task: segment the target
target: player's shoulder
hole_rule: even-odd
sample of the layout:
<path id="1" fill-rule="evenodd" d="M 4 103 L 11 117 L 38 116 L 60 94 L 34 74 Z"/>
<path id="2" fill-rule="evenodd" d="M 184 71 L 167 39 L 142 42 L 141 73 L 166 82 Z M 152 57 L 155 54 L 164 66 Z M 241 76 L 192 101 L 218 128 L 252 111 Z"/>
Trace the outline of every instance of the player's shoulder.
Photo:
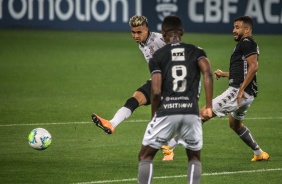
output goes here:
<path id="1" fill-rule="evenodd" d="M 245 46 L 252 45 L 257 45 L 257 44 L 253 37 L 249 36 L 251 37 L 246 37 L 241 39 L 238 44 L 241 45 Z"/>
<path id="2" fill-rule="evenodd" d="M 183 45 L 188 49 L 200 51 L 204 51 L 204 49 L 202 47 L 198 46 L 195 45 L 190 43 L 186 43 L 182 42 L 182 46 Z"/>
<path id="3" fill-rule="evenodd" d="M 149 42 L 154 42 L 158 43 L 159 42 L 164 43 L 164 40 L 162 34 L 155 32 L 150 32 L 148 39 Z"/>
<path id="4" fill-rule="evenodd" d="M 157 32 L 150 32 L 150 36 L 152 37 L 163 38 L 162 34 Z"/>
<path id="5" fill-rule="evenodd" d="M 164 46 L 155 51 L 156 54 L 163 53 L 163 52 L 167 52 L 167 50 L 171 48 L 170 47 L 168 44 L 165 44 Z"/>
<path id="6" fill-rule="evenodd" d="M 200 47 L 193 44 L 182 42 L 178 42 L 176 43 L 171 43 L 167 44 L 162 48 L 160 49 L 165 50 L 170 49 L 177 48 L 181 47 L 186 49 L 189 50 L 198 50 L 203 51 L 203 48 Z"/>
<path id="7" fill-rule="evenodd" d="M 163 47 L 156 51 L 157 53 L 168 52 L 168 50 L 181 48 L 185 48 L 185 50 L 196 51 L 197 53 L 197 51 L 201 52 L 204 51 L 202 48 L 192 44 L 190 44 L 183 42 L 180 42 L 176 43 L 169 43 L 167 44 Z"/>
<path id="8" fill-rule="evenodd" d="M 251 36 L 246 37 L 242 38 L 242 42 L 255 42 L 253 37 Z"/>

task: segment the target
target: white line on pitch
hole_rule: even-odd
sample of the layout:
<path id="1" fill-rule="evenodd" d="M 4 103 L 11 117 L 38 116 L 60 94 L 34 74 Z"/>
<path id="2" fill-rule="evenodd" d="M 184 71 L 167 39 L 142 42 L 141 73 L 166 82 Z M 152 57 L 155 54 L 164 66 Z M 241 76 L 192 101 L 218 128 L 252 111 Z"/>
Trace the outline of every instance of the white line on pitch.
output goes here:
<path id="1" fill-rule="evenodd" d="M 19 124 L 0 124 L 0 127 L 5 127 L 22 126 L 32 126 L 49 125 L 60 125 L 77 124 L 88 124 L 93 123 L 90 121 L 88 122 L 59 122 L 47 123 L 37 123 Z M 282 119 L 282 117 L 254 117 L 250 118 L 245 118 L 246 120 L 250 119 L 251 120 L 278 120 Z M 149 118 L 148 120 L 144 119 L 140 119 L 138 120 L 126 120 L 126 122 L 149 122 Z M 220 120 L 217 118 L 215 119 L 211 119 L 210 121 Z M 226 120 L 229 118 L 219 118 L 222 120 Z"/>
<path id="2" fill-rule="evenodd" d="M 88 124 L 92 122 L 55 122 L 57 123 L 53 122 L 55 123 L 38 123 L 22 124 L 6 124 L 0 125 L 0 127 L 4 127 L 19 126 L 31 126 L 46 125 L 58 125 L 73 124 Z"/>
<path id="3" fill-rule="evenodd" d="M 243 173 L 251 173 L 266 172 L 277 171 L 281 171 L 282 169 L 282 168 L 276 168 L 272 169 L 265 169 L 251 170 L 235 171 L 227 172 L 229 171 L 223 172 L 205 173 L 202 174 L 202 176 L 207 176 L 224 175 L 240 174 Z M 122 182 L 137 181 L 137 178 L 131 178 L 129 179 L 111 180 L 107 180 L 95 181 L 87 182 L 73 183 L 76 184 L 92 184 L 109 183 L 118 183 Z M 174 176 L 168 176 L 154 177 L 154 179 L 160 179 L 177 178 L 183 178 L 188 176 L 186 175 L 176 175 Z"/>

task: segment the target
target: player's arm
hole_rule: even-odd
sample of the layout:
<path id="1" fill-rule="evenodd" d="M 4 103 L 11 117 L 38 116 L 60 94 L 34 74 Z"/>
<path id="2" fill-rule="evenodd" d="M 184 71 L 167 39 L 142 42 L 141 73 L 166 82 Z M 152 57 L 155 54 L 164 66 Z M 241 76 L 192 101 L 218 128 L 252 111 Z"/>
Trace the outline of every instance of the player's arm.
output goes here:
<path id="1" fill-rule="evenodd" d="M 151 98 L 150 96 L 151 104 L 151 118 L 153 118 L 155 114 L 155 113 L 160 106 L 161 100 L 161 91 L 162 81 L 162 77 L 161 73 L 157 72 L 159 73 L 153 73 L 151 79 Z"/>
<path id="2" fill-rule="evenodd" d="M 229 78 L 229 72 L 224 72 L 219 69 L 217 69 L 214 73 L 215 77 L 217 80 L 221 77 L 225 77 Z"/>
<path id="3" fill-rule="evenodd" d="M 250 83 L 253 79 L 256 74 L 256 73 L 258 70 L 258 55 L 256 54 L 254 54 L 246 58 L 247 64 L 248 64 L 248 68 L 247 75 L 246 75 L 244 80 L 239 89 L 239 91 L 237 97 L 237 101 L 239 106 L 241 106 L 241 99 L 242 97 L 247 98 L 244 95 L 244 91 L 245 89 Z"/>
<path id="4" fill-rule="evenodd" d="M 198 62 L 199 67 L 201 72 L 203 76 L 203 80 L 205 91 L 206 99 L 206 103 L 205 108 L 206 108 L 201 116 L 203 116 L 203 118 L 207 120 L 208 119 L 212 117 L 212 107 L 213 89 L 213 84 L 212 69 L 209 61 L 206 57 L 202 57 Z"/>
<path id="5" fill-rule="evenodd" d="M 247 64 L 248 64 L 248 68 L 247 75 L 246 75 L 244 80 L 240 87 L 240 89 L 244 90 L 249 84 L 253 79 L 256 74 L 256 73 L 258 70 L 258 59 L 257 54 L 254 54 L 246 58 Z"/>

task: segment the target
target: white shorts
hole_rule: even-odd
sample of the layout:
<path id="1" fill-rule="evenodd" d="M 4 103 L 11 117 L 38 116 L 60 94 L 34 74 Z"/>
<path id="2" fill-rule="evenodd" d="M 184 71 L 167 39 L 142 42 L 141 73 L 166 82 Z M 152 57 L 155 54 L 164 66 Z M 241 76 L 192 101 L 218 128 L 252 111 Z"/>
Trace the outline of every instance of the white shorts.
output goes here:
<path id="1" fill-rule="evenodd" d="M 213 99 L 213 112 L 218 116 L 216 117 L 221 117 L 225 116 L 230 113 L 231 113 L 232 117 L 233 117 L 238 120 L 243 120 L 247 110 L 253 101 L 254 100 L 254 96 L 250 95 L 245 92 L 245 95 L 247 98 L 248 99 L 242 98 L 241 102 L 241 106 L 240 108 L 238 107 L 237 98 L 236 99 L 239 90 L 238 88 L 230 87 L 220 95 Z"/>
<path id="2" fill-rule="evenodd" d="M 154 118 L 148 125 L 145 132 L 142 143 L 144 146 L 148 146 L 152 147 L 156 149 L 160 149 L 162 145 L 166 145 L 168 141 L 176 135 L 180 136 L 179 137 L 178 144 L 180 144 L 186 148 L 195 151 L 201 150 L 203 144 L 202 131 L 202 123 L 199 117 L 200 116 L 188 114 L 190 115 L 172 115 L 161 117 Z"/>

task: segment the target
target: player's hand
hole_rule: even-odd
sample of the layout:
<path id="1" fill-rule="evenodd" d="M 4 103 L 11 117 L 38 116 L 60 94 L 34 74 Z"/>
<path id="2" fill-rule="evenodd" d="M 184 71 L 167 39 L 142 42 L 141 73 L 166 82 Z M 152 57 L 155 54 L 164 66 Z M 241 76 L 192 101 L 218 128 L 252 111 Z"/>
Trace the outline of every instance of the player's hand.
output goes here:
<path id="1" fill-rule="evenodd" d="M 222 77 L 223 72 L 221 70 L 217 69 L 214 73 L 215 77 L 217 80 L 221 77 Z"/>
<path id="2" fill-rule="evenodd" d="M 239 91 L 237 95 L 237 99 L 238 107 L 241 107 L 241 102 L 242 98 L 247 99 L 247 97 L 244 92 L 244 90 L 240 89 L 239 90 Z"/>
<path id="3" fill-rule="evenodd" d="M 212 118 L 213 116 L 212 117 L 213 112 L 212 114 L 212 109 L 210 108 L 204 108 L 200 110 L 200 117 L 202 121 L 206 121 Z"/>

